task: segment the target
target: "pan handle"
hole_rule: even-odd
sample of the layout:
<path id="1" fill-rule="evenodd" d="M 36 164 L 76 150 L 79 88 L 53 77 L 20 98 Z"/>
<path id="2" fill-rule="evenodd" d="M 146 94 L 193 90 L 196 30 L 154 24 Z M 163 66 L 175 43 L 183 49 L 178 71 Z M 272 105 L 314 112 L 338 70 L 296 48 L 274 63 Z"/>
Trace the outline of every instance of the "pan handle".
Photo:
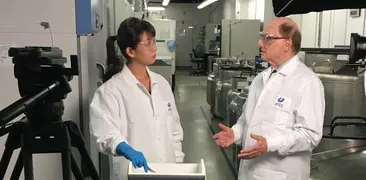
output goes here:
<path id="1" fill-rule="evenodd" d="M 351 126 L 362 127 L 366 127 L 366 123 L 354 122 L 337 122 L 335 123 L 331 126 L 329 135 L 333 136 L 334 134 L 334 129 L 338 126 Z"/>
<path id="2" fill-rule="evenodd" d="M 330 125 L 332 127 L 334 123 L 338 120 L 342 119 L 345 120 L 356 120 L 354 119 L 363 120 L 366 124 L 366 117 L 358 116 L 337 116 L 333 118 Z"/>
<path id="3" fill-rule="evenodd" d="M 324 60 L 316 61 L 312 64 L 312 68 L 315 72 L 315 68 L 318 63 L 327 62 L 329 63 L 329 67 L 331 68 L 331 72 L 334 73 L 334 70 L 331 60 L 327 59 Z"/>

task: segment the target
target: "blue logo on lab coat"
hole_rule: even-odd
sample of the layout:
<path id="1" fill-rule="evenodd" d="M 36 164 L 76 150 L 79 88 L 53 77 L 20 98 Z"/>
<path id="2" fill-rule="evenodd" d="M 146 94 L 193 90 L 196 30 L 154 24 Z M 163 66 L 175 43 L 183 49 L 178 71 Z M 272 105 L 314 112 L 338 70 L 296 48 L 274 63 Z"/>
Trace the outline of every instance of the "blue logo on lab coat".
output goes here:
<path id="1" fill-rule="evenodd" d="M 278 102 L 280 102 L 280 103 L 285 101 L 286 100 L 282 97 L 280 97 L 279 99 L 278 97 Z"/>

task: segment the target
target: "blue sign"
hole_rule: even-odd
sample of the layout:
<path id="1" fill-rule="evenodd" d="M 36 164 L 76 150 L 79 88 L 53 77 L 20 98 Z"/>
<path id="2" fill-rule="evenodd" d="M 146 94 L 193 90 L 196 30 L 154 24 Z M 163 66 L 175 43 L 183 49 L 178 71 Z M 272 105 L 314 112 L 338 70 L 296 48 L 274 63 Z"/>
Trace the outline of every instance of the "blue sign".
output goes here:
<path id="1" fill-rule="evenodd" d="M 263 60 L 260 56 L 256 56 L 256 58 L 255 56 L 256 62 L 261 63 L 263 62 Z"/>
<path id="2" fill-rule="evenodd" d="M 171 40 L 167 42 L 167 45 L 170 52 L 174 52 L 176 48 L 176 44 L 174 40 Z"/>

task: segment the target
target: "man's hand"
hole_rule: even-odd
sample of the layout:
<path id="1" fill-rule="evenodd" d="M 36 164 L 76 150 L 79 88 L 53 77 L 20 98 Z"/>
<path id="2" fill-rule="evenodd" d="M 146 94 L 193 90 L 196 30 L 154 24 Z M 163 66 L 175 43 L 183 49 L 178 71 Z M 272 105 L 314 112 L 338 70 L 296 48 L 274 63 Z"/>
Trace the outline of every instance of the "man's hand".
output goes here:
<path id="1" fill-rule="evenodd" d="M 251 133 L 251 137 L 256 140 L 257 140 L 256 144 L 251 147 L 240 151 L 239 155 L 238 153 L 238 158 L 241 159 L 250 159 L 258 157 L 264 153 L 268 152 L 267 151 L 267 142 L 265 138 L 264 137 L 252 134 Z"/>
<path id="2" fill-rule="evenodd" d="M 222 131 L 214 135 L 213 138 L 216 139 L 216 142 L 218 146 L 226 148 L 230 146 L 230 145 L 234 143 L 234 131 L 230 128 L 220 123 L 218 125 Z"/>

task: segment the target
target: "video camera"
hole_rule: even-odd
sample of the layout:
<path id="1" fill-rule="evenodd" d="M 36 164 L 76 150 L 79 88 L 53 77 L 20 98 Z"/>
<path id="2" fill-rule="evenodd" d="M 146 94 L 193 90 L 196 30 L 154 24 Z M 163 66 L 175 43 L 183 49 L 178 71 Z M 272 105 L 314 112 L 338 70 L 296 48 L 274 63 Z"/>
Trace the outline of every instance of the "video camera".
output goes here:
<path id="1" fill-rule="evenodd" d="M 366 57 L 366 37 L 364 36 L 360 36 L 360 35 L 356 33 L 352 33 L 351 36 L 350 44 L 349 59 L 349 63 L 352 64 L 357 63 L 355 62 L 361 59 L 364 60 Z"/>
<path id="2" fill-rule="evenodd" d="M 64 109 L 62 99 L 65 99 L 68 93 L 72 91 L 68 81 L 72 80 L 73 75 L 78 75 L 77 55 L 71 55 L 71 68 L 65 68 L 64 65 L 67 61 L 66 57 L 62 57 L 62 50 L 56 47 L 25 47 L 23 48 L 10 48 L 8 53 L 9 57 L 13 57 L 14 70 L 14 74 L 18 81 L 18 86 L 19 92 L 22 98 L 0 112 L 0 126 L 4 125 L 19 115 L 25 113 L 30 123 L 36 123 L 40 122 L 44 123 L 58 121 L 60 120 Z"/>
<path id="3" fill-rule="evenodd" d="M 83 180 L 84 178 L 79 169 L 74 158 L 71 153 L 71 146 L 78 148 L 85 165 L 93 180 L 99 180 L 99 176 L 95 168 L 86 148 L 84 139 L 76 123 L 72 121 L 63 121 L 62 116 L 64 112 L 64 108 L 63 101 L 72 90 L 69 81 L 71 81 L 74 75 L 79 75 L 77 55 L 70 55 L 71 64 L 71 68 L 67 68 L 63 65 L 68 61 L 63 55 L 61 48 L 55 47 L 51 47 L 29 46 L 30 47 L 10 48 L 8 52 L 9 57 L 13 57 L 12 61 L 14 65 L 14 75 L 18 82 L 18 89 L 22 98 L 7 107 L 0 112 L 0 137 L 9 133 L 5 146 L 6 147 L 2 156 L 0 164 L 0 179 L 4 179 L 6 170 L 13 152 L 16 148 L 22 148 L 10 179 L 19 179 L 24 164 L 24 174 L 25 180 L 33 180 L 33 169 L 32 154 L 41 153 L 61 153 L 62 159 L 62 168 L 64 180 L 71 180 L 71 169 L 77 179 Z M 7 124 L 22 113 L 27 116 L 16 123 Z"/>

